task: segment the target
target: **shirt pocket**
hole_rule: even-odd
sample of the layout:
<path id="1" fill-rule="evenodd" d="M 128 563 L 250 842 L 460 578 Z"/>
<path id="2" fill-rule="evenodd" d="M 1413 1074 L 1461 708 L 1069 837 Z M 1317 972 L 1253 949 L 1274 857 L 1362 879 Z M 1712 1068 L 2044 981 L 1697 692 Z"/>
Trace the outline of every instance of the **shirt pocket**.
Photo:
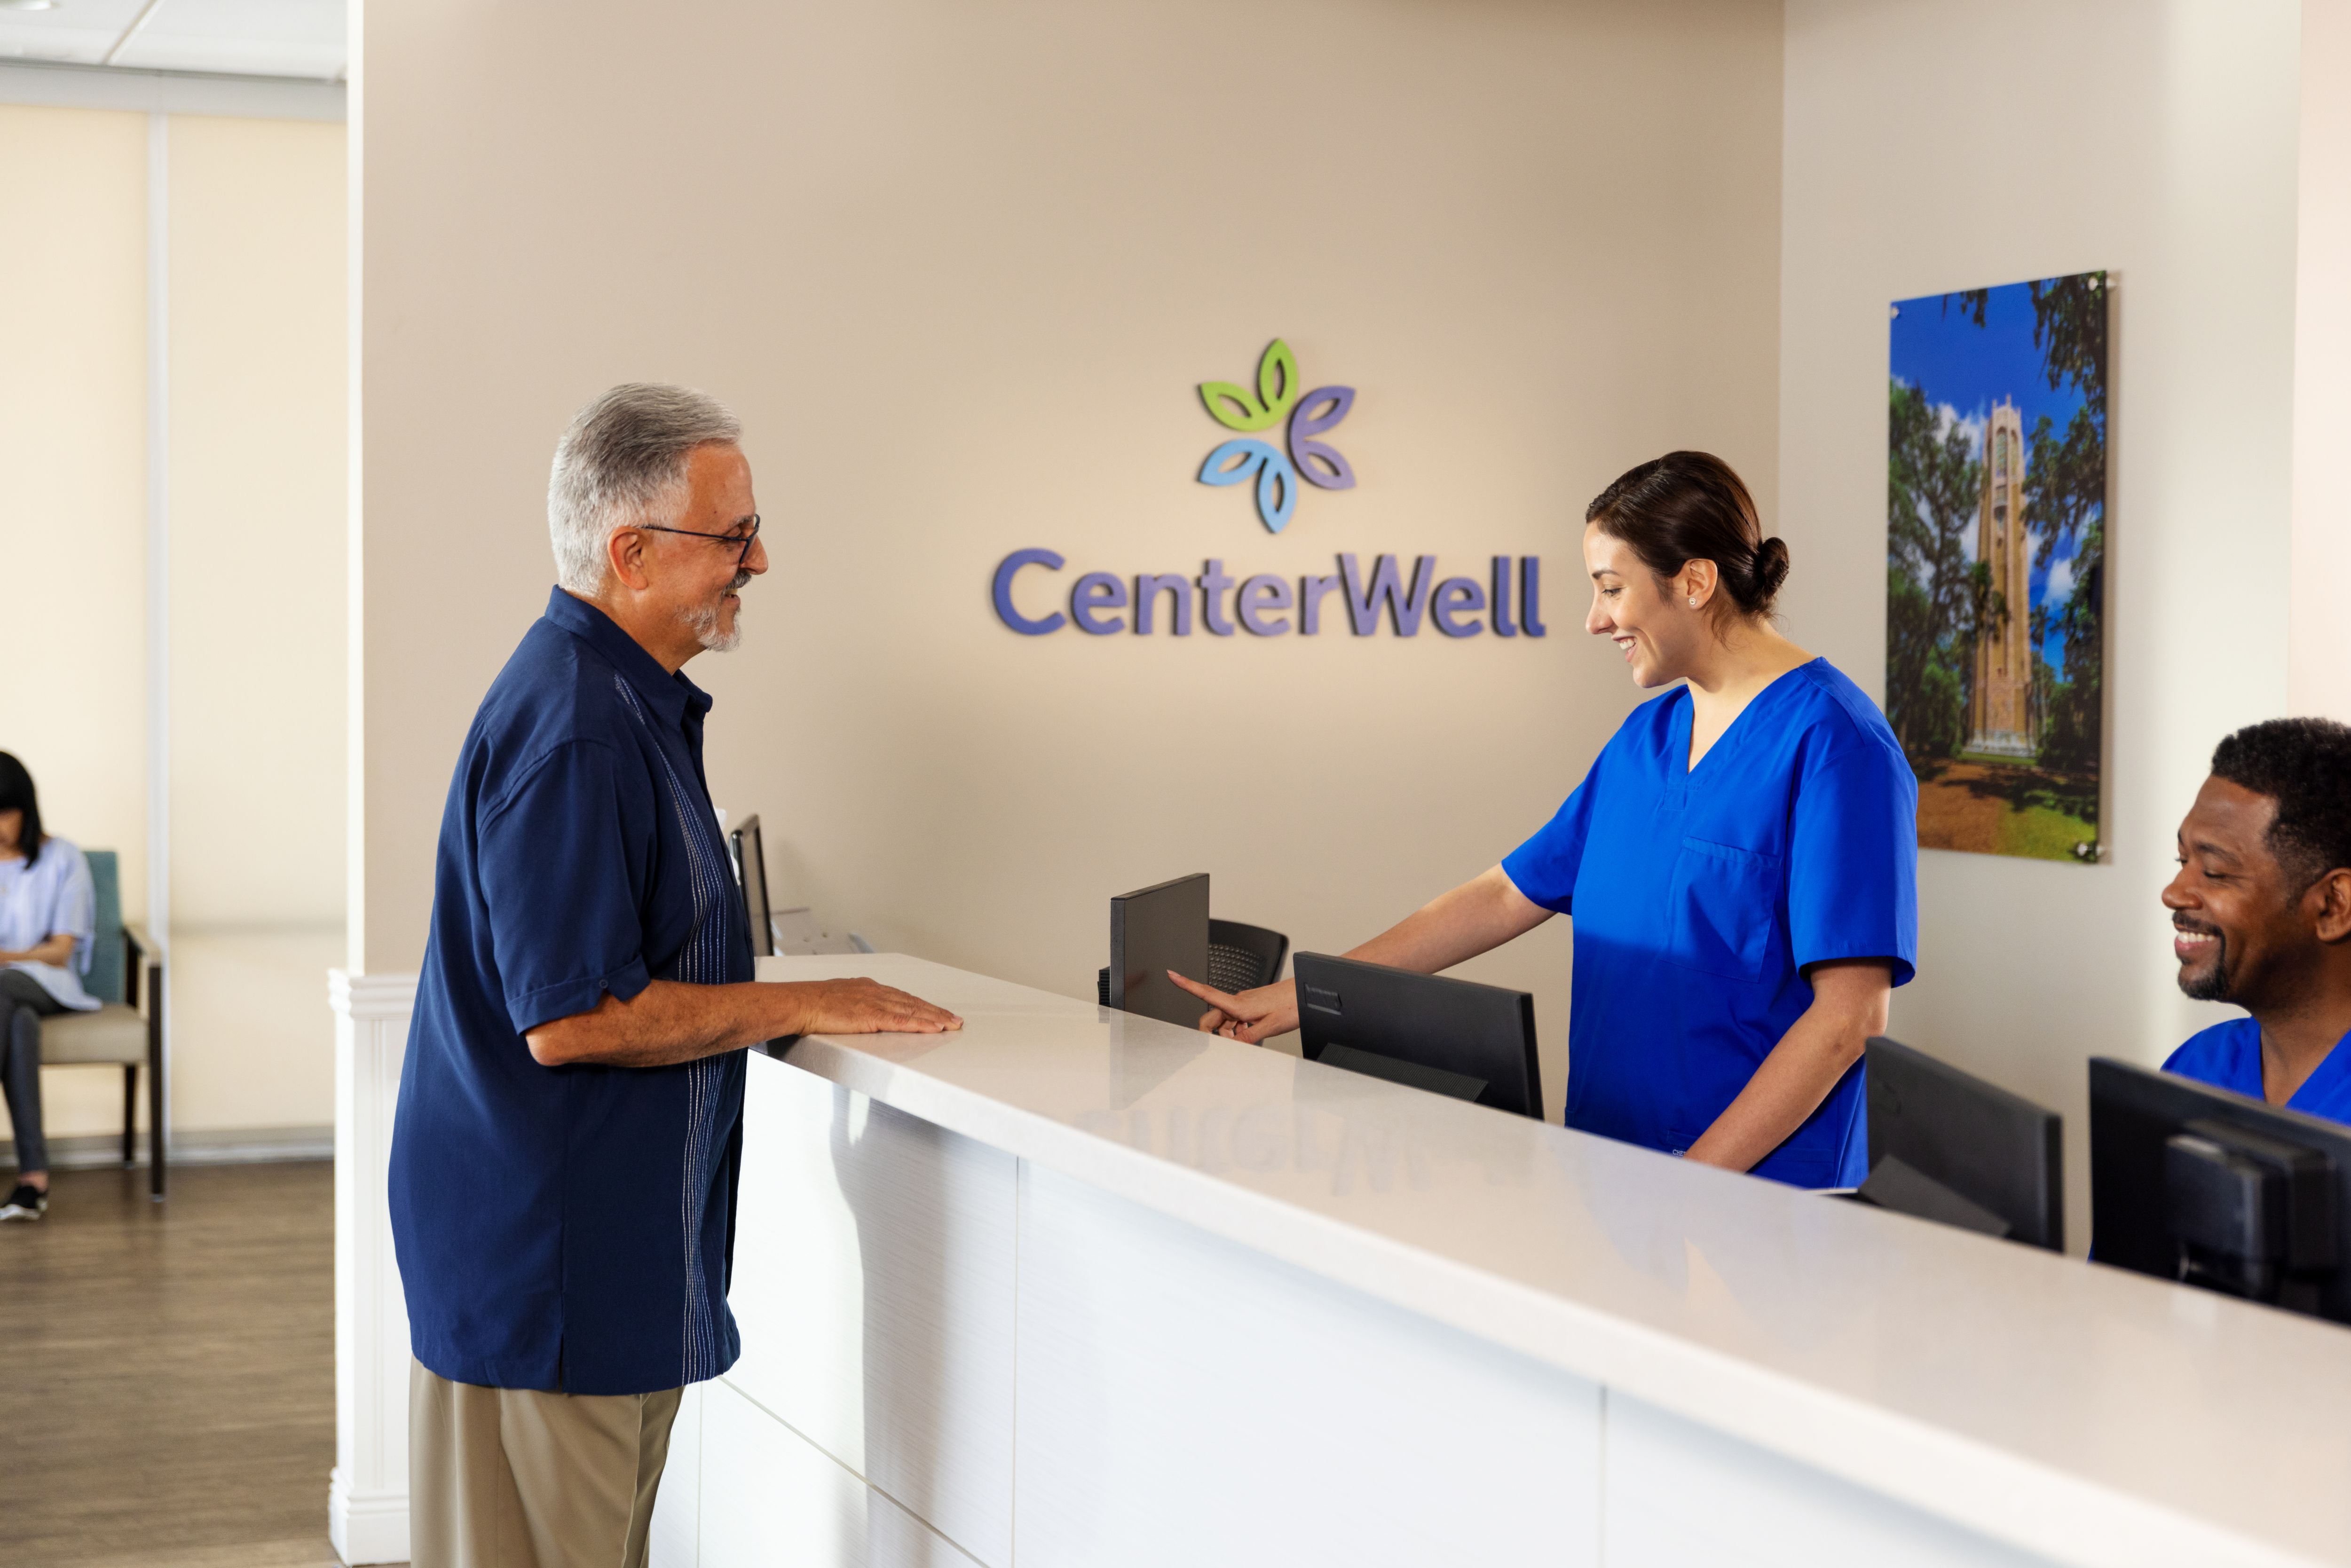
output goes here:
<path id="1" fill-rule="evenodd" d="M 1708 974 L 1747 980 L 1759 979 L 1772 948 L 1782 858 L 1689 836 L 1683 838 L 1668 892 L 1668 957 L 1676 964 Z"/>

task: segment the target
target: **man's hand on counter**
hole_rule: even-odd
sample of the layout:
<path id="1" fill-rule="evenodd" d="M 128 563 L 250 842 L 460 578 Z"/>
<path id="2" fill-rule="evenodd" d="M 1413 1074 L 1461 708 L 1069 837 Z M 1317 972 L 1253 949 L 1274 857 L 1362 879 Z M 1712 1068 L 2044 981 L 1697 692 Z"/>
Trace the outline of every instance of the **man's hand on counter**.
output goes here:
<path id="1" fill-rule="evenodd" d="M 963 1021 L 958 1016 L 912 995 L 866 977 L 778 984 L 773 988 L 799 993 L 805 1009 L 801 1021 L 781 1033 L 855 1034 L 886 1032 L 935 1033 L 960 1030 Z"/>
<path id="2" fill-rule="evenodd" d="M 782 1037 L 805 1034 L 937 1033 L 961 1030 L 963 1019 L 951 1012 L 871 978 L 706 985 L 654 980 L 625 1001 L 607 991 L 590 1010 L 545 1022 L 524 1034 L 534 1060 L 545 1067 L 590 1062 L 611 1066 L 648 1067 L 687 1061 Z"/>

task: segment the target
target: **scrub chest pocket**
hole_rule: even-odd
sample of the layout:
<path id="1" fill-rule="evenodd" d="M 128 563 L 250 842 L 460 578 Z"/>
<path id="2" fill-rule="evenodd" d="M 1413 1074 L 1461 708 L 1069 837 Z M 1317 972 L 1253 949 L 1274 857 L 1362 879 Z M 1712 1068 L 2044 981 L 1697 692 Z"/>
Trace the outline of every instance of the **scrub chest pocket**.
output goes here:
<path id="1" fill-rule="evenodd" d="M 1759 979 L 1770 956 L 1777 925 L 1775 915 L 1782 881 L 1782 858 L 1685 836 L 1674 867 L 1667 901 L 1669 922 L 1667 956 L 1676 964 L 1708 974 L 1745 980 Z"/>

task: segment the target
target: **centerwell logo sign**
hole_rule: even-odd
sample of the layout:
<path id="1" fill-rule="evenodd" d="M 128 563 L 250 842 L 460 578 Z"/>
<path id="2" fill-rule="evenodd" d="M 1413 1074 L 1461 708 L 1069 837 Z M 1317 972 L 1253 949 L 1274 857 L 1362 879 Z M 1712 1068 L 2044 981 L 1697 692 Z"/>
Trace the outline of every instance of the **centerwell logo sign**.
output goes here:
<path id="1" fill-rule="evenodd" d="M 1233 382 L 1204 382 L 1197 390 L 1212 418 L 1231 430 L 1254 433 L 1281 423 L 1286 413 L 1287 455 L 1264 441 L 1244 438 L 1227 441 L 1209 454 L 1198 475 L 1201 484 L 1233 486 L 1255 477 L 1258 511 L 1268 530 L 1279 534 L 1289 523 L 1297 505 L 1299 477 L 1327 490 L 1346 490 L 1357 484 L 1352 466 L 1334 447 L 1315 439 L 1344 421 L 1356 395 L 1353 387 L 1325 386 L 1299 398 L 1299 366 L 1286 342 L 1277 339 L 1266 350 L 1259 364 L 1259 393 L 1254 396 Z"/>
<path id="2" fill-rule="evenodd" d="M 1023 570 L 1060 573 L 1068 563 L 1058 551 L 1030 547 L 1006 555 L 991 578 L 992 602 L 998 619 L 1016 633 L 1042 637 L 1071 625 L 1087 635 L 1153 634 L 1164 604 L 1170 635 L 1190 636 L 1196 620 L 1210 635 L 1229 636 L 1238 629 L 1263 638 L 1290 633 L 1318 635 L 1327 598 L 1340 594 L 1348 628 L 1357 636 L 1375 635 L 1384 619 L 1396 636 L 1415 637 L 1425 621 L 1447 638 L 1542 636 L 1540 558 L 1492 557 L 1485 578 L 1437 577 L 1437 557 L 1418 556 L 1407 583 L 1394 554 L 1377 554 L 1367 575 L 1352 552 L 1335 555 L 1336 573 L 1288 577 L 1267 572 L 1238 579 L 1226 571 L 1221 558 L 1208 558 L 1196 579 L 1179 573 L 1083 573 L 1069 587 L 1067 608 L 1031 617 L 1019 609 L 1014 597 Z M 1296 515 L 1301 482 L 1330 492 L 1354 489 L 1358 478 L 1345 456 L 1322 438 L 1345 420 L 1355 401 L 1354 388 L 1328 384 L 1302 393 L 1297 357 L 1279 338 L 1260 356 L 1255 392 L 1231 382 L 1204 382 L 1196 389 L 1211 418 L 1241 434 L 1215 447 L 1196 475 L 1205 486 L 1235 486 L 1254 481 L 1257 515 L 1270 533 L 1281 534 Z M 1257 435 L 1280 428 L 1280 446 Z M 1042 583 L 1022 591 L 1041 598 Z"/>

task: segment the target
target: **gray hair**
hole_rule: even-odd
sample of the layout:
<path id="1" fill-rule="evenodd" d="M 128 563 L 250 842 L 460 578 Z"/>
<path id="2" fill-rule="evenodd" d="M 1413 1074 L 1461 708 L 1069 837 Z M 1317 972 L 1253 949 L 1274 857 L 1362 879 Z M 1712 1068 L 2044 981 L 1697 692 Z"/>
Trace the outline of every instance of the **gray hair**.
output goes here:
<path id="1" fill-rule="evenodd" d="M 681 515 L 687 498 L 687 463 L 693 450 L 705 444 L 738 443 L 741 426 L 734 414 L 712 397 L 693 389 L 655 383 L 628 383 L 614 387 L 580 410 L 558 443 L 549 486 L 549 521 L 559 584 L 572 592 L 591 596 L 601 591 L 609 570 L 605 546 L 615 530 L 652 520 L 666 526 Z"/>

